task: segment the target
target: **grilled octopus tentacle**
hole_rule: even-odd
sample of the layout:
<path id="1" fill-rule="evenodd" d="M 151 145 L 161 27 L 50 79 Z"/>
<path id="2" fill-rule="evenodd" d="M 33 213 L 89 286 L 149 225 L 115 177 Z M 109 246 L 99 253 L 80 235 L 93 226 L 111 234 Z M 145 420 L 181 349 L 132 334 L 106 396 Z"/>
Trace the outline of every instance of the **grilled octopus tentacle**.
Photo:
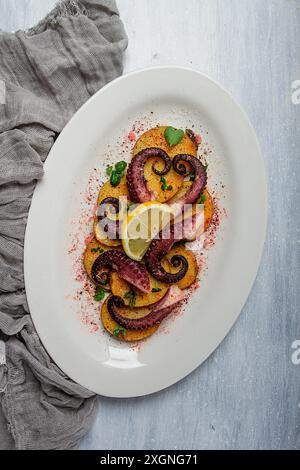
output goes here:
<path id="1" fill-rule="evenodd" d="M 110 250 L 99 255 L 96 259 L 92 267 L 92 278 L 96 285 L 103 285 L 103 276 L 105 276 L 102 270 L 103 266 L 117 271 L 120 277 L 134 286 L 144 293 L 150 293 L 150 277 L 144 265 L 132 260 L 125 254 L 117 250 Z M 107 276 L 109 276 L 108 272 Z"/>
<path id="2" fill-rule="evenodd" d="M 181 280 L 185 275 L 188 269 L 188 261 L 182 256 L 178 255 L 171 257 L 171 262 L 173 266 L 178 267 L 181 265 L 181 269 L 176 273 L 170 273 L 166 271 L 160 263 L 162 259 L 171 249 L 174 243 L 181 241 L 184 237 L 183 233 L 179 238 L 176 238 L 178 232 L 173 224 L 170 228 L 168 235 L 164 229 L 157 239 L 153 239 L 145 255 L 145 264 L 149 272 L 155 279 L 168 284 L 172 284 Z"/>
<path id="3" fill-rule="evenodd" d="M 114 239 L 120 239 L 120 227 L 119 220 L 111 220 L 108 216 L 108 207 L 111 206 L 114 210 L 114 214 L 118 214 L 120 212 L 119 201 L 117 198 L 112 197 L 108 197 L 102 200 L 98 208 L 97 215 L 98 219 L 98 223 L 99 223 L 103 231 L 109 238 Z"/>
<path id="4" fill-rule="evenodd" d="M 199 159 L 191 155 L 185 154 L 180 154 L 175 156 L 172 162 L 174 170 L 179 174 L 186 177 L 186 169 L 182 162 L 188 162 L 192 167 L 195 173 L 195 178 L 193 183 L 191 187 L 179 203 L 182 209 L 185 204 L 193 204 L 197 200 L 204 190 L 207 183 L 207 174 L 206 169 Z"/>
<path id="5" fill-rule="evenodd" d="M 132 319 L 122 316 L 116 309 L 125 307 L 123 299 L 117 296 L 111 296 L 108 300 L 107 307 L 109 313 L 113 320 L 117 322 L 121 326 L 129 330 L 142 330 L 153 326 L 162 322 L 163 319 L 167 317 L 171 312 L 179 303 L 169 305 L 165 307 L 163 305 L 161 308 L 153 309 L 149 314 L 144 317 L 137 319 Z"/>
<path id="6" fill-rule="evenodd" d="M 147 160 L 152 157 L 155 157 L 163 160 L 165 166 L 160 172 L 153 163 L 152 168 L 155 174 L 162 176 L 168 173 L 172 166 L 171 160 L 165 151 L 159 148 L 148 148 L 143 150 L 133 157 L 127 171 L 127 185 L 130 197 L 133 202 L 142 203 L 154 199 L 154 195 L 147 187 L 147 183 L 144 176 L 144 167 Z"/>

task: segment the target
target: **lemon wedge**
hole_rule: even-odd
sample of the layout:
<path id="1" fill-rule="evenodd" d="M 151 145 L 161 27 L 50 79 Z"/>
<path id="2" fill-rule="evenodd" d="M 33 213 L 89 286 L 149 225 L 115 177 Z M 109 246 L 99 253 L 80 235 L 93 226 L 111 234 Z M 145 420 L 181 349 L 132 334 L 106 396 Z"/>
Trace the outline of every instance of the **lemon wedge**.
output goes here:
<path id="1" fill-rule="evenodd" d="M 138 206 L 131 211 L 122 225 L 122 244 L 125 252 L 132 260 L 141 261 L 149 246 L 152 240 L 171 220 L 173 213 L 172 209 L 168 205 L 159 203 L 154 201 L 149 201 Z"/>

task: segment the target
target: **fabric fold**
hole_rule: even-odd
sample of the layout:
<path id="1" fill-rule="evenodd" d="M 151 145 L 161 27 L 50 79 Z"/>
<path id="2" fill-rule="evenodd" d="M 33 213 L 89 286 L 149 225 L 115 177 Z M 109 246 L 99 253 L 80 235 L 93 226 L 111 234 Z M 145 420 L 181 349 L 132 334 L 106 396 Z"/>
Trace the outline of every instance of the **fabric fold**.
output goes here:
<path id="1" fill-rule="evenodd" d="M 0 341 L 5 341 L 6 351 L 5 364 L 0 365 L 0 399 L 2 407 L 0 433 L 0 448 L 11 447 L 12 437 L 17 449 L 75 449 L 91 424 L 96 408 L 97 401 L 94 394 L 71 381 L 53 362 L 43 347 L 35 330 L 28 309 L 23 276 L 23 250 L 25 229 L 32 196 L 36 183 L 44 177 L 43 164 L 57 136 L 71 117 L 84 102 L 104 85 L 122 73 L 122 56 L 127 44 L 127 38 L 114 0 L 66 0 L 61 2 L 37 25 L 29 30 L 12 33 L 0 32 L 0 86 L 6 101 L 0 105 Z"/>

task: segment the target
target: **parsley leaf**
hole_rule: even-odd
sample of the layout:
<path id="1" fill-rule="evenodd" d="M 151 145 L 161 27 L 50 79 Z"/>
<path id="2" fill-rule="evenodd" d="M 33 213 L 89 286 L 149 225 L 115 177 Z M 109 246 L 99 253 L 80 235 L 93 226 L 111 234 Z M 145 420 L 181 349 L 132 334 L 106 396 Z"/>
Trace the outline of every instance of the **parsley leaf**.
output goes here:
<path id="1" fill-rule="evenodd" d="M 125 170 L 127 166 L 127 163 L 125 161 L 121 161 L 117 163 L 116 163 L 115 167 L 115 171 L 118 173 L 122 174 Z"/>
<path id="2" fill-rule="evenodd" d="M 162 176 L 161 175 L 160 182 L 162 183 L 161 188 L 163 191 L 167 190 L 169 191 L 173 189 L 172 185 L 167 185 L 166 179 Z"/>
<path id="3" fill-rule="evenodd" d="M 114 329 L 113 334 L 116 337 L 120 336 L 118 335 L 121 334 L 124 336 L 126 335 L 127 331 L 125 328 L 121 327 L 118 327 Z"/>
<path id="4" fill-rule="evenodd" d="M 134 307 L 136 302 L 136 293 L 132 290 L 130 291 L 129 291 L 124 294 L 124 298 L 128 300 L 129 300 L 129 305 L 130 307 Z"/>
<path id="5" fill-rule="evenodd" d="M 110 182 L 113 187 L 117 187 L 120 183 L 122 177 L 123 177 L 127 164 L 125 161 L 120 161 L 115 164 L 114 168 L 114 170 L 112 166 L 108 167 L 107 172 L 107 173 L 110 177 Z"/>
<path id="6" fill-rule="evenodd" d="M 91 251 L 92 253 L 96 253 L 99 252 L 100 254 L 104 252 L 104 250 L 100 247 L 94 247 L 96 248 L 92 248 Z"/>
<path id="7" fill-rule="evenodd" d="M 122 176 L 123 175 L 117 172 L 118 171 L 113 170 L 110 177 L 110 183 L 113 187 L 117 187 L 120 183 Z"/>
<path id="8" fill-rule="evenodd" d="M 103 288 L 97 288 L 95 292 L 94 299 L 94 300 L 99 302 L 103 300 L 105 298 L 106 292 Z"/>
<path id="9" fill-rule="evenodd" d="M 206 197 L 203 193 L 200 197 L 199 202 L 199 204 L 204 204 L 207 198 Z"/>

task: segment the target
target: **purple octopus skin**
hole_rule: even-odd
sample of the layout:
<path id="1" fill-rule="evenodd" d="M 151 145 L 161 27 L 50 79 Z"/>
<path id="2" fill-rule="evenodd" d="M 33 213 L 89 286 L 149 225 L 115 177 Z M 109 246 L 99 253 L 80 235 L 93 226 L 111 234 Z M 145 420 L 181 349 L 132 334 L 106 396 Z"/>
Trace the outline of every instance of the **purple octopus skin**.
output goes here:
<path id="1" fill-rule="evenodd" d="M 202 211 L 192 216 L 187 219 L 183 219 L 163 229 L 159 234 L 157 238 L 153 239 L 144 257 L 146 268 L 154 278 L 162 282 L 169 284 L 175 283 L 181 280 L 187 272 L 188 266 L 187 260 L 182 256 L 176 255 L 171 258 L 171 263 L 176 267 L 181 265 L 181 269 L 176 273 L 169 273 L 161 266 L 160 261 L 170 250 L 174 244 L 183 240 L 188 241 L 194 240 L 201 229 L 204 225 L 204 215 Z"/>
<path id="2" fill-rule="evenodd" d="M 190 164 L 194 170 L 195 176 L 194 182 L 190 188 L 182 199 L 176 203 L 182 209 L 185 204 L 193 204 L 200 196 L 203 192 L 206 186 L 207 182 L 207 174 L 206 170 L 204 166 L 199 159 L 191 155 L 185 154 L 177 154 L 172 161 L 174 171 L 183 176 L 186 176 L 186 170 L 184 165 L 181 166 L 180 163 L 186 162 Z"/>
<path id="3" fill-rule="evenodd" d="M 107 215 L 107 210 L 110 205 L 114 208 L 114 214 L 118 214 L 120 210 L 119 205 L 119 199 L 111 197 L 108 197 L 101 201 L 97 211 L 98 222 L 101 228 L 106 235 L 111 239 L 120 239 L 120 228 L 118 220 L 111 220 Z"/>
<path id="4" fill-rule="evenodd" d="M 125 254 L 117 250 L 110 250 L 99 255 L 96 259 L 92 267 L 92 278 L 96 285 L 102 285 L 108 281 L 109 275 L 108 273 L 103 273 L 102 268 L 106 267 L 115 270 L 119 275 L 122 278 L 129 283 L 133 285 L 143 293 L 149 293 L 151 289 L 149 275 L 144 265 L 132 260 Z"/>
<path id="5" fill-rule="evenodd" d="M 127 185 L 130 197 L 133 202 L 140 203 L 147 202 L 155 199 L 155 195 L 148 189 L 146 180 L 144 176 L 144 167 L 146 162 L 150 157 L 155 157 L 164 161 L 164 169 L 160 171 L 155 168 L 155 163 L 152 167 L 155 174 L 162 176 L 168 173 L 173 165 L 171 160 L 165 151 L 159 148 L 148 148 L 143 150 L 133 157 L 127 171 Z"/>
<path id="6" fill-rule="evenodd" d="M 167 254 L 175 243 L 184 240 L 184 233 L 180 230 L 175 229 L 178 227 L 174 224 L 160 232 L 158 238 L 153 239 L 146 253 L 144 258 L 147 269 L 154 278 L 167 284 L 172 284 L 180 281 L 185 275 L 188 269 L 188 264 L 187 259 L 180 255 L 176 255 L 171 258 L 171 262 L 173 266 L 178 267 L 181 265 L 181 269 L 176 273 L 170 273 L 165 270 L 160 263 L 161 259 Z"/>
<path id="7" fill-rule="evenodd" d="M 193 143 L 195 146 L 198 151 L 198 149 L 199 145 L 197 141 L 196 136 L 193 130 L 189 129 L 186 129 L 186 133 L 187 135 Z"/>
<path id="8" fill-rule="evenodd" d="M 121 326 L 129 330 L 142 330 L 153 326 L 160 323 L 185 299 L 185 295 L 182 293 L 173 299 L 171 292 L 170 295 L 166 294 L 165 298 L 155 306 L 151 312 L 145 316 L 141 318 L 137 319 L 133 319 L 123 316 L 118 312 L 116 308 L 124 308 L 125 306 L 123 299 L 117 296 L 111 296 L 108 300 L 107 307 L 109 313 L 113 320 L 117 322 Z"/>

